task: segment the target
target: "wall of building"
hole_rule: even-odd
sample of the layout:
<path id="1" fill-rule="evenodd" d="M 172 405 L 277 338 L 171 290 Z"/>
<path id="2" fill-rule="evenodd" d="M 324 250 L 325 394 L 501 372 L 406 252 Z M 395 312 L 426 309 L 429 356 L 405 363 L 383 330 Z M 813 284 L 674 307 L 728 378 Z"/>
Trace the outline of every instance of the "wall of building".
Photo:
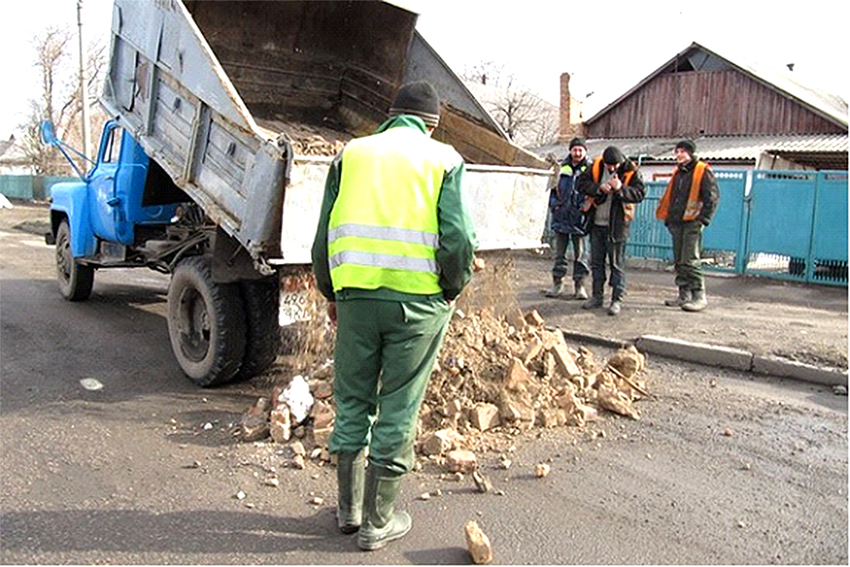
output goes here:
<path id="1" fill-rule="evenodd" d="M 811 111 L 799 103 L 761 84 L 736 69 L 708 72 L 680 72 L 659 75 L 627 97 L 606 113 L 586 125 L 588 138 L 595 138 L 679 136 L 780 134 L 841 133 L 847 131 Z"/>

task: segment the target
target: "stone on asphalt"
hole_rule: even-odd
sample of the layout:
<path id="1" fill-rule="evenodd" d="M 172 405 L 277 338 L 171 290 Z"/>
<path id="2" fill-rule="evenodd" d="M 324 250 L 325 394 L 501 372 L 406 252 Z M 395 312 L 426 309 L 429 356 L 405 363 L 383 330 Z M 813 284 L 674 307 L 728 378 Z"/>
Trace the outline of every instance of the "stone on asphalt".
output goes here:
<path id="1" fill-rule="evenodd" d="M 493 561 L 493 551 L 489 539 L 475 520 L 467 522 L 464 528 L 464 532 L 468 550 L 475 564 L 487 564 Z"/>

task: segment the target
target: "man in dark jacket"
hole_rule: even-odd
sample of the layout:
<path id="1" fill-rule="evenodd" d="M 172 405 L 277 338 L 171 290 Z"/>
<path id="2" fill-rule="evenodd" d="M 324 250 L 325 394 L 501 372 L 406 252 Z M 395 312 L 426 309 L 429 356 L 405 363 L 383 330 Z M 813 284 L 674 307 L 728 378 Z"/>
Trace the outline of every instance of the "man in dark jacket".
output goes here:
<path id="1" fill-rule="evenodd" d="M 592 287 L 592 297 L 582 306 L 587 309 L 597 308 L 603 305 L 604 286 L 606 278 L 606 257 L 610 268 L 610 285 L 613 289 L 608 314 L 614 316 L 619 314 L 625 291 L 626 282 L 624 270 L 625 251 L 631 220 L 634 216 L 635 206 L 645 198 L 645 187 L 636 165 L 624 156 L 621 150 L 613 145 L 604 149 L 603 156 L 595 158 L 591 167 L 578 177 L 577 189 L 588 198 L 587 204 L 589 208 Z"/>
<path id="2" fill-rule="evenodd" d="M 581 224 L 584 196 L 577 191 L 574 180 L 589 167 L 586 144 L 584 138 L 576 137 L 571 140 L 569 146 L 569 154 L 561 165 L 558 184 L 550 190 L 549 209 L 551 217 L 551 229 L 554 233 L 554 264 L 552 269 L 553 287 L 544 294 L 548 297 L 558 297 L 564 292 L 563 279 L 567 272 L 567 250 L 572 242 L 574 257 L 572 275 L 574 283 L 574 292 L 571 297 L 575 299 L 588 299 L 583 280 L 589 272 L 585 248 L 585 236 Z"/>
<path id="3" fill-rule="evenodd" d="M 704 162 L 695 157 L 696 146 L 691 140 L 682 140 L 676 146 L 674 153 L 677 166 L 656 211 L 656 217 L 664 222 L 671 234 L 676 275 L 675 282 L 679 290 L 679 297 L 665 301 L 665 305 L 679 307 L 686 311 L 695 312 L 703 310 L 707 305 L 701 262 L 702 232 L 713 216 L 719 201 L 719 189 L 712 169 Z"/>

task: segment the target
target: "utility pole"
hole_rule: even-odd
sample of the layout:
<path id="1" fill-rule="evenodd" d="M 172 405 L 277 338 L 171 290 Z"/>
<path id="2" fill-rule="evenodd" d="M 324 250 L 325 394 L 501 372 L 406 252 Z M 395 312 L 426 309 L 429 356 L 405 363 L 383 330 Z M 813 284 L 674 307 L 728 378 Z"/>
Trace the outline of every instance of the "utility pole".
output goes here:
<path id="1" fill-rule="evenodd" d="M 87 90 L 86 55 L 83 33 L 83 20 L 82 16 L 83 4 L 83 0 L 77 0 L 77 12 L 79 47 L 79 75 L 81 106 L 83 152 L 86 157 L 92 158 L 91 145 L 91 137 L 89 115 L 89 102 Z"/>

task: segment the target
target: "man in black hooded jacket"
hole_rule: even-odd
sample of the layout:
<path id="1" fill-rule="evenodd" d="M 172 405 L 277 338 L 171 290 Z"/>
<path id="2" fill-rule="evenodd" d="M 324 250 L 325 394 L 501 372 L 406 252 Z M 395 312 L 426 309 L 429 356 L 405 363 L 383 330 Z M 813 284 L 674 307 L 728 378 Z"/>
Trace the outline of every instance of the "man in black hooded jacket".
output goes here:
<path id="1" fill-rule="evenodd" d="M 645 198 L 645 187 L 637 166 L 623 155 L 622 151 L 614 146 L 608 146 L 600 157 L 595 158 L 591 167 L 578 177 L 577 189 L 588 198 L 585 206 L 589 207 L 592 295 L 582 307 L 589 309 L 602 307 L 606 274 L 606 257 L 610 268 L 610 278 L 609 283 L 612 288 L 612 298 L 607 314 L 614 316 L 620 313 L 626 285 L 624 269 L 625 251 L 631 220 L 634 216 L 635 206 Z"/>

